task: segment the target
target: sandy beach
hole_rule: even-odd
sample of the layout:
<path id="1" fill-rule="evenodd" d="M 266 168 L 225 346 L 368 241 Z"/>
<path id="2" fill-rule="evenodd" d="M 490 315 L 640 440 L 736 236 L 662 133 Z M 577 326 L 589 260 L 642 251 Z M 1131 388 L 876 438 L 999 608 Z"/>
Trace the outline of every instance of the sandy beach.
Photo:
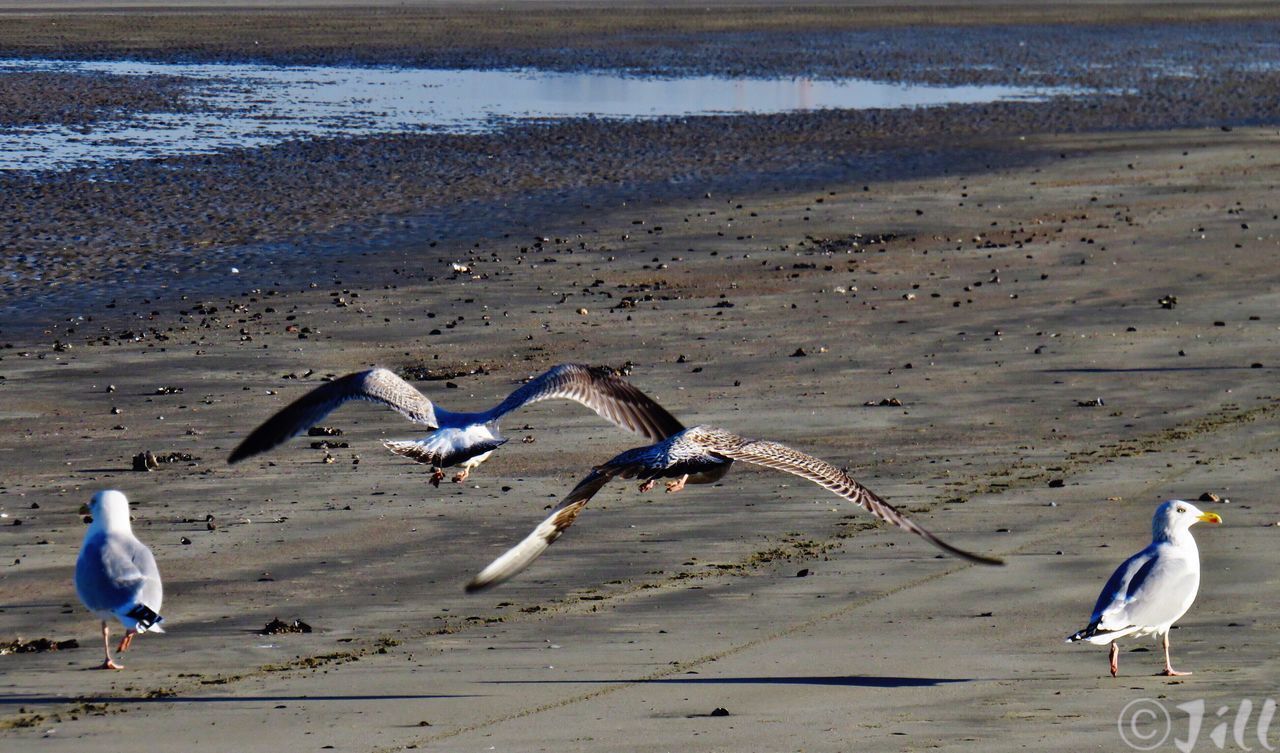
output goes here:
<path id="1" fill-rule="evenodd" d="M 1205 701 L 1195 750 L 1217 749 L 1208 734 L 1251 701 L 1244 741 L 1256 747 L 1259 709 L 1273 696 L 1279 515 L 1269 486 L 1278 469 L 1280 296 L 1277 120 L 1260 108 L 1252 125 L 1209 119 L 1190 128 L 1090 127 L 1084 112 L 1065 129 L 1016 128 L 1040 116 L 965 129 L 931 158 L 908 156 L 915 133 L 867 151 L 877 171 L 819 165 L 814 155 L 846 138 L 823 135 L 824 116 L 778 118 L 743 143 L 761 170 L 723 163 L 676 183 L 656 164 L 634 185 L 550 178 L 524 193 L 467 188 L 447 207 L 428 183 L 407 179 L 407 196 L 450 217 L 450 231 L 382 233 L 375 249 L 326 235 L 326 253 L 277 267 L 242 263 L 233 243 L 205 269 L 131 293 L 85 253 L 64 286 L 15 285 L 0 332 L 0 514 L 0 640 L 77 639 L 79 648 L 0 655 L 0 747 L 17 750 L 290 751 L 706 751 L 1129 750 L 1117 722 L 1127 703 L 1152 698 L 1172 714 L 1167 750 L 1191 732 L 1183 703 Z M 953 544 L 1006 558 L 1003 569 L 964 564 L 793 477 L 743 466 L 714 486 L 640 495 L 631 481 L 611 483 L 549 552 L 516 580 L 478 596 L 462 592 L 467 578 L 523 535 L 595 464 L 641 442 L 569 403 L 542 403 L 502 423 L 512 441 L 463 484 L 427 485 L 430 470 L 385 452 L 379 441 L 419 435 L 393 412 L 358 403 L 328 417 L 345 446 L 314 450 L 308 437 L 231 468 L 225 455 L 260 421 L 327 377 L 379 364 L 418 377 L 418 387 L 450 410 L 489 407 L 529 376 L 565 361 L 631 366 L 630 379 L 687 424 L 708 423 L 791 445 L 832 461 Z M 1209 493 L 1225 525 L 1197 527 L 1204 579 L 1198 601 L 1172 632 L 1174 663 L 1194 676 L 1164 679 L 1155 641 L 1122 643 L 1119 679 L 1107 676 L 1105 648 L 1062 644 L 1080 626 L 1111 569 L 1149 541 L 1151 512 L 1160 500 Z M 76 508 L 104 487 L 130 494 L 138 536 L 152 547 L 165 578 L 167 635 L 138 637 L 120 672 L 99 672 L 98 622 L 78 604 L 70 577 L 84 528 Z M 119 259 L 142 250 L 182 267 L 168 236 L 134 239 L 146 211 L 121 213 Z M 350 183 L 362 200 L 341 221 L 358 230 L 398 211 L 366 191 L 374 172 Z M 653 142 L 655 163 L 706 136 L 712 126 L 686 122 Z M 612 160 L 661 128 L 627 124 Z M 275 617 L 307 622 L 310 634 L 259 635 Z M 131 470 L 134 455 L 189 455 L 149 473 Z M 70 187 L 53 186 L 50 212 L 77 217 Z M 269 218 L 253 225 L 267 239 L 288 229 Z M 299 188 L 298 203 L 321 215 L 325 205 Z M 158 228 L 182 212 L 157 207 Z"/>

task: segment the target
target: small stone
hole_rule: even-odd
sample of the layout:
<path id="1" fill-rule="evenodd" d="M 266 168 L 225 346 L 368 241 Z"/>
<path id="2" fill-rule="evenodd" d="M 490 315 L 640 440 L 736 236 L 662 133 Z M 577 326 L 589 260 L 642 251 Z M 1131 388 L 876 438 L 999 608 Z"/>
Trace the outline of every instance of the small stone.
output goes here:
<path id="1" fill-rule="evenodd" d="M 158 469 L 160 464 L 159 460 L 153 452 L 149 450 L 135 455 L 132 459 L 132 471 L 149 472 Z"/>
<path id="2" fill-rule="evenodd" d="M 1221 497 L 1215 493 L 1207 491 L 1199 495 L 1198 501 L 1205 502 L 1222 502 Z"/>
<path id="3" fill-rule="evenodd" d="M 1065 479 L 1053 479 L 1048 482 L 1048 488 L 1061 488 L 1065 486 Z"/>
<path id="4" fill-rule="evenodd" d="M 723 707 L 717 707 L 708 715 L 714 717 L 726 717 L 730 715 L 727 709 Z"/>

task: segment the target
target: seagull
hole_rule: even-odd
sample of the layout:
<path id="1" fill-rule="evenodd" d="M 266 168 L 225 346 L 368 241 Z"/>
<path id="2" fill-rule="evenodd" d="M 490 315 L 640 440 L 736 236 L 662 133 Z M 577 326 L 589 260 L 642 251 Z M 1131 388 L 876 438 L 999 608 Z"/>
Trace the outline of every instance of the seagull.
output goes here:
<path id="1" fill-rule="evenodd" d="M 1184 676 L 1192 673 L 1174 670 L 1170 663 L 1168 634 L 1172 625 L 1186 613 L 1196 597 L 1200 580 L 1200 566 L 1198 550 L 1189 528 L 1198 522 L 1221 524 L 1222 518 L 1214 513 L 1201 511 L 1188 502 L 1174 499 L 1157 506 L 1152 523 L 1153 539 L 1150 545 L 1124 562 L 1110 577 L 1098 597 L 1088 626 L 1067 638 L 1068 643 L 1084 640 L 1098 645 L 1109 644 L 1110 674 L 1115 677 L 1118 671 L 1118 638 L 1153 635 L 1162 638 L 1165 660 L 1163 676 Z"/>
<path id="2" fill-rule="evenodd" d="M 76 563 L 75 586 L 81 602 L 101 620 L 105 659 L 99 669 L 123 669 L 113 660 L 110 652 L 108 618 L 114 617 L 127 629 L 116 651 L 123 653 L 129 648 L 135 634 L 148 631 L 162 633 L 160 611 L 163 597 L 162 582 L 152 553 L 132 532 L 127 497 L 119 491 L 109 490 L 97 493 L 81 511 L 92 516 Z"/>
<path id="3" fill-rule="evenodd" d="M 582 404 L 619 427 L 644 436 L 653 441 L 660 441 L 683 429 L 683 425 L 614 369 L 580 364 L 560 364 L 521 386 L 493 409 L 476 413 L 454 413 L 434 404 L 417 389 L 388 369 L 378 368 L 350 374 L 316 388 L 271 417 L 244 439 L 228 458 L 229 465 L 271 449 L 304 432 L 344 403 L 357 399 L 381 403 L 401 413 L 412 422 L 430 427 L 434 431 L 421 440 L 384 441 L 390 451 L 433 467 L 432 485 L 438 486 L 444 475 L 443 468 L 461 464 L 462 468 L 452 479 L 456 484 L 466 480 L 473 469 L 489 458 L 494 450 L 509 440 L 500 435 L 498 421 L 505 415 L 533 403 L 551 399 L 567 399 Z"/>
<path id="4" fill-rule="evenodd" d="M 704 425 L 687 429 L 653 445 L 628 450 L 592 470 L 528 536 L 481 571 L 465 588 L 469 592 L 484 590 L 509 579 L 531 564 L 570 526 L 596 493 L 614 477 L 643 479 L 642 491 L 650 490 L 658 478 L 676 478 L 668 485 L 668 491 L 679 491 L 687 483 L 710 483 L 723 477 L 736 459 L 796 475 L 816 484 L 836 495 L 860 506 L 878 518 L 920 536 L 948 553 L 976 563 L 1001 566 L 1001 560 L 970 553 L 948 544 L 911 520 L 841 470 L 820 459 L 775 442 L 745 438 L 726 430 Z"/>

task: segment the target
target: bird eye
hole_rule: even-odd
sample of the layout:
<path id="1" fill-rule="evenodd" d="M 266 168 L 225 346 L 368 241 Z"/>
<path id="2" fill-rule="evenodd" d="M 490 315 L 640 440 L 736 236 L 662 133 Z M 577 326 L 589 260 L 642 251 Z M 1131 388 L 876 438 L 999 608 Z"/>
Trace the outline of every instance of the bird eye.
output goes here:
<path id="1" fill-rule="evenodd" d="M 1184 507 L 1180 507 L 1176 509 L 1178 513 L 1184 513 L 1186 512 L 1186 508 Z"/>

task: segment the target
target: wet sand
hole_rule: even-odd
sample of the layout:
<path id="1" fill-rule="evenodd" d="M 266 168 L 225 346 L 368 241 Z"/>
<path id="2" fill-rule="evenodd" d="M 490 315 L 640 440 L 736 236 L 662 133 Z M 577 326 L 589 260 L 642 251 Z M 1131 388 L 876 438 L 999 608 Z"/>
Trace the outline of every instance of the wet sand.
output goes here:
<path id="1" fill-rule="evenodd" d="M 1272 130 L 1035 138 L 1066 156 L 1050 165 L 976 175 L 685 201 L 644 211 L 583 212 L 579 227 L 545 228 L 540 251 L 529 236 L 481 246 L 407 250 L 416 266 L 382 286 L 247 292 L 153 317 L 133 300 L 95 321 L 2 351 L 4 536 L 15 556 L 2 578 L 5 634 L 80 639 L 78 650 L 5 657 L 6 737 L 47 750 L 149 746 L 162 750 L 429 749 L 589 750 L 870 749 L 1117 749 L 1116 709 L 1137 696 L 1231 704 L 1271 693 L 1275 509 L 1267 495 L 1275 469 L 1277 295 L 1271 254 L 1280 228 L 1267 196 L 1278 154 Z M 355 405 L 326 421 L 346 431 L 330 465 L 302 439 L 262 461 L 228 469 L 221 458 L 252 423 L 328 374 L 376 364 L 488 371 L 422 385 L 448 407 L 487 405 L 523 377 L 563 360 L 637 364 L 631 378 L 683 418 L 786 441 L 839 463 L 956 544 L 1009 557 L 1001 570 L 965 566 L 790 479 L 742 468 L 716 487 L 642 496 L 617 483 L 526 576 L 486 596 L 463 596 L 465 578 L 528 528 L 595 461 L 636 443 L 569 406 L 540 406 L 506 424 L 513 441 L 462 488 L 426 486 L 427 471 L 384 454 L 377 439 L 413 435 L 393 414 Z M 1103 650 L 1063 646 L 1113 565 L 1143 544 L 1155 501 L 1209 490 L 1226 496 L 1224 528 L 1198 531 L 1205 565 L 1204 593 L 1173 636 L 1176 662 L 1196 675 L 1171 681 L 1154 677 L 1158 653 L 1124 652 L 1121 680 L 1106 678 Z M 73 510 L 96 488 L 126 488 L 136 502 L 137 532 L 153 546 L 167 579 L 170 634 L 139 639 L 123 673 L 95 673 L 94 622 L 79 609 L 68 581 L 81 530 Z M 149 449 L 198 457 L 148 474 L 128 471 L 131 455 Z M 316 626 L 310 635 L 263 637 L 252 632 L 277 615 Z M 479 279 L 446 271 L 450 261 L 468 262 Z M 864 407 L 891 396 L 904 407 Z"/>
<path id="2" fill-rule="evenodd" d="M 802 28 L 792 16 L 756 6 L 724 13 L 755 25 L 731 30 L 703 24 L 653 28 L 654 16 L 621 14 L 608 34 L 598 27 L 608 19 L 600 8 L 546 26 L 521 24 L 515 42 L 487 47 L 485 32 L 450 34 L 449 45 L 405 30 L 394 51 L 365 37 L 369 31 L 348 17 L 281 10 L 294 22 L 328 18 L 334 29 L 358 27 L 340 54 L 300 31 L 272 39 L 245 36 L 243 27 L 291 29 L 258 13 L 92 14 L 77 28 L 74 15 L 9 14 L 0 26 L 0 56 L 51 53 L 29 45 L 44 32 L 19 30 L 20 23 L 40 23 L 60 56 L 138 55 L 173 60 L 255 59 L 276 62 L 366 62 L 659 72 L 695 75 L 851 76 L 957 84 L 990 83 L 1066 87 L 1076 93 L 1051 99 L 920 109 L 831 110 L 760 116 L 675 118 L 627 124 L 591 119 L 517 125 L 486 135 L 403 134 L 290 142 L 271 147 L 43 173 L 0 172 L 0 333 L 36 312 L 75 317 L 124 288 L 150 299 L 179 283 L 190 296 L 218 292 L 230 267 L 260 271 L 253 284 L 297 286 L 319 260 L 437 240 L 494 239 L 523 226 L 576 222 L 575 209 L 682 201 L 708 193 L 817 190 L 825 184 L 947 174 L 1043 162 L 1056 156 L 1021 141 L 1026 134 L 1259 125 L 1280 122 L 1280 74 L 1264 64 L 1280 24 L 1252 5 L 1249 20 L 1207 20 L 1180 5 L 1181 23 L 1142 21 L 1152 6 L 1138 5 L 1119 23 L 958 25 L 948 10 L 948 25 L 880 28 L 836 23 L 829 29 Z M 88 129 L 112 105 L 181 111 L 192 106 L 176 79 L 114 92 L 115 79 L 65 74 L 63 92 L 22 73 L 0 74 L 0 100 L 21 103 L 26 116 Z M 472 23 L 489 30 L 490 6 L 476 5 L 443 14 L 438 26 Z M 198 47 L 221 34 L 238 43 L 220 51 Z M 539 5 L 528 13 L 564 14 L 565 10 Z M 429 22 L 443 11 L 420 11 Z"/>
<path id="3" fill-rule="evenodd" d="M 142 298 L 111 288 L 77 320 L 40 310 L 0 326 L 0 541 L 12 555 L 0 570 L 0 638 L 77 638 L 80 649 L 0 656 L 0 739 L 22 750 L 629 750 L 1124 750 L 1116 715 L 1133 698 L 1160 698 L 1188 732 L 1174 705 L 1202 698 L 1209 710 L 1272 697 L 1278 510 L 1275 506 L 1280 310 L 1274 260 L 1280 229 L 1273 186 L 1280 157 L 1275 127 L 1044 134 L 992 139 L 962 169 L 833 177 L 821 170 L 757 183 L 734 171 L 643 198 L 566 192 L 557 211 L 480 215 L 448 237 L 394 238 L 368 255 L 322 256 L 312 266 L 225 274 L 209 291 L 187 292 L 179 278 Z M 783 441 L 837 463 L 955 545 L 1007 557 L 1004 569 L 969 567 L 789 476 L 741 467 L 715 486 L 640 495 L 629 482 L 607 487 L 560 542 L 520 578 L 484 596 L 463 595 L 466 578 L 531 528 L 592 464 L 639 443 L 573 405 L 541 404 L 503 424 L 512 441 L 462 485 L 427 486 L 429 470 L 385 453 L 378 440 L 416 434 L 392 412 L 355 404 L 328 418 L 349 448 L 311 449 L 307 438 L 234 468 L 222 459 L 253 424 L 329 375 L 378 364 L 439 377 L 420 386 L 449 409 L 489 406 L 524 378 L 563 360 L 634 365 L 631 379 L 683 419 Z M 1106 677 L 1105 649 L 1061 644 L 1081 625 L 1110 569 L 1146 543 L 1154 503 L 1211 490 L 1231 501 L 1208 504 L 1227 524 L 1196 529 L 1205 570 L 1200 598 L 1172 635 L 1175 665 L 1194 676 L 1163 679 L 1155 643 L 1126 643 L 1119 680 Z M 97 672 L 96 622 L 79 607 L 69 581 L 83 528 L 74 510 L 97 488 L 129 493 L 138 535 L 152 546 L 166 580 L 167 635 L 139 637 L 119 673 Z M 148 473 L 130 471 L 132 456 L 146 450 L 195 456 Z M 272 617 L 309 622 L 312 634 L 257 636 Z"/>

